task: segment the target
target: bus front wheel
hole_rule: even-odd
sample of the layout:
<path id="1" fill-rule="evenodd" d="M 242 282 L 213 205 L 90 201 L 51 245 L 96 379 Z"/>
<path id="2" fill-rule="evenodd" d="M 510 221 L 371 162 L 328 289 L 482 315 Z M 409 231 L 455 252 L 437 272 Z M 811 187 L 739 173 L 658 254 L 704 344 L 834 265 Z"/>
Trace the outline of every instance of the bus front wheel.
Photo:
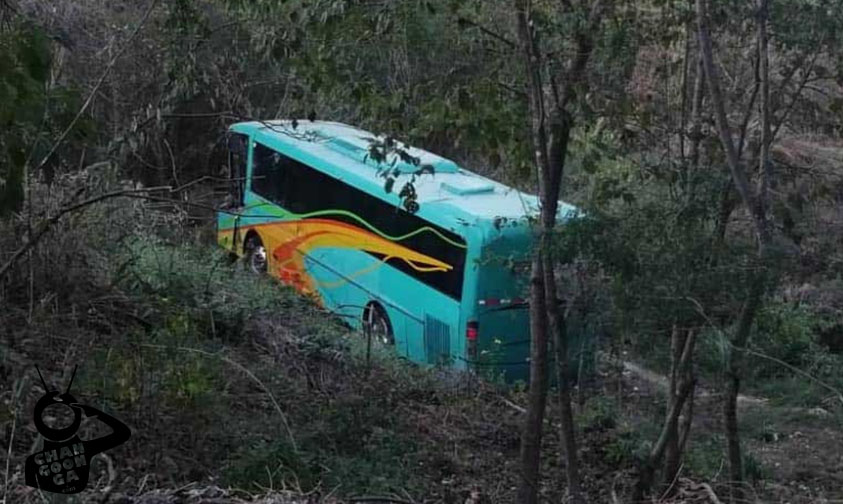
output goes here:
<path id="1" fill-rule="evenodd" d="M 363 315 L 363 319 L 364 329 L 370 330 L 373 340 L 377 341 L 384 345 L 394 345 L 394 336 L 389 318 L 385 310 L 378 303 L 371 303 L 366 306 Z"/>
<path id="2" fill-rule="evenodd" d="M 244 247 L 246 252 L 245 254 L 246 264 L 249 270 L 256 274 L 265 274 L 267 271 L 267 265 L 268 263 L 266 250 L 259 236 L 255 235 L 251 235 L 247 240 Z"/>

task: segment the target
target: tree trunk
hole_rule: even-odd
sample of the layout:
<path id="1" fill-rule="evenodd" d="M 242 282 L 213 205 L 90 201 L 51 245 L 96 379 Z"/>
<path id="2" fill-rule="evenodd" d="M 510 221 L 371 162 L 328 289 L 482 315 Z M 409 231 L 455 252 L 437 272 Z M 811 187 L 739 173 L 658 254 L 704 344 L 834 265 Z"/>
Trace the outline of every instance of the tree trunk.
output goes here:
<path id="1" fill-rule="evenodd" d="M 704 80 L 702 58 L 698 56 L 694 85 L 691 114 L 692 120 L 691 130 L 689 136 L 691 143 L 689 158 L 689 174 L 687 175 L 686 188 L 687 200 L 689 201 L 693 198 L 694 188 L 694 178 L 699 169 L 700 155 L 700 146 L 702 138 L 702 109 L 704 93 Z"/>
<path id="2" fill-rule="evenodd" d="M 534 504 L 538 502 L 542 432 L 543 422 L 546 405 L 547 381 L 547 361 L 548 317 L 545 281 L 548 275 L 544 268 L 545 261 L 544 256 L 550 251 L 544 248 L 548 240 L 545 214 L 547 209 L 543 205 L 540 226 L 539 245 L 533 255 L 530 288 L 530 321 L 531 330 L 530 385 L 527 417 L 522 431 L 520 456 L 522 469 L 522 478 L 518 491 L 519 503 Z M 529 8 L 527 0 L 515 0 L 516 16 L 519 39 L 526 58 L 526 69 L 528 76 L 528 93 L 531 118 L 531 138 L 538 175 L 539 194 L 546 194 L 550 176 L 548 172 L 547 143 L 543 89 L 540 67 L 540 55 L 533 34 Z"/>
<path id="3" fill-rule="evenodd" d="M 696 383 L 695 377 L 691 373 L 688 377 L 692 384 L 692 388 L 686 403 L 685 411 L 680 419 L 681 428 L 680 435 L 679 453 L 684 455 L 687 445 L 689 439 L 693 421 Z"/>
<path id="4" fill-rule="evenodd" d="M 545 226 L 542 245 L 544 265 L 544 281 L 546 305 L 550 330 L 554 338 L 558 398 L 560 410 L 560 435 L 563 445 L 562 462 L 565 472 L 569 502 L 576 504 L 584 503 L 580 486 L 579 465 L 575 432 L 574 417 L 571 402 L 569 355 L 565 314 L 560 310 L 554 271 L 554 258 L 550 231 L 555 223 L 555 215 L 558 203 L 554 200 L 543 203 L 542 215 Z M 556 149 L 566 152 L 569 129 L 565 126 L 565 135 L 554 138 L 562 145 L 556 145 Z M 554 179 L 550 185 L 552 190 L 559 181 Z M 558 184 L 555 189 L 555 194 L 558 194 Z"/>
<path id="5" fill-rule="evenodd" d="M 552 240 L 552 232 L 556 224 L 556 215 L 558 208 L 558 198 L 561 191 L 561 180 L 564 168 L 570 134 L 570 120 L 566 114 L 557 112 L 553 115 L 550 129 L 549 150 L 550 175 L 542 195 L 543 252 L 544 281 L 546 302 L 550 332 L 554 340 L 558 397 L 560 410 L 560 436 L 563 443 L 562 464 L 565 469 L 565 475 L 570 503 L 578 504 L 582 502 L 579 474 L 579 465 L 576 444 L 574 418 L 571 401 L 569 356 L 565 315 L 561 310 L 556 288 L 555 269 L 555 257 Z"/>
<path id="6" fill-rule="evenodd" d="M 759 72 L 760 76 L 761 104 L 761 140 L 759 162 L 759 172 L 760 176 L 759 197 L 760 212 L 764 215 L 765 221 L 769 223 L 770 201 L 770 186 L 772 174 L 772 165 L 770 159 L 771 136 L 770 99 L 769 65 L 767 32 L 768 0 L 757 0 L 758 16 L 757 27 Z"/>
<path id="7" fill-rule="evenodd" d="M 538 491 L 542 424 L 546 402 L 547 376 L 547 347 L 549 333 L 554 336 L 557 350 L 567 354 L 564 315 L 559 311 L 555 277 L 555 260 L 552 244 L 552 233 L 555 227 L 562 177 L 572 121 L 567 110 L 568 105 L 576 96 L 576 85 L 581 81 L 593 47 L 594 32 L 602 20 L 604 0 L 595 0 L 588 14 L 588 27 L 576 35 L 577 53 L 566 70 L 565 83 L 560 94 L 552 78 L 551 85 L 556 102 L 549 120 L 545 104 L 545 87 L 542 76 L 543 64 L 528 0 L 514 0 L 518 38 L 526 60 L 527 91 L 531 123 L 531 141 L 534 152 L 541 205 L 539 248 L 534 254 L 531 281 L 531 352 L 529 409 L 523 431 L 521 448 L 522 478 L 518 493 L 520 503 L 536 503 Z M 559 393 L 566 476 L 572 502 L 582 502 L 579 480 L 579 471 L 566 356 L 560 359 L 557 353 L 557 372 L 563 375 L 559 385 Z"/>
<path id="8" fill-rule="evenodd" d="M 728 165 L 736 189 L 742 200 L 750 212 L 760 248 L 766 248 L 771 241 L 765 215 L 758 204 L 758 199 L 751 189 L 747 175 L 742 166 L 737 149 L 733 141 L 730 128 L 726 114 L 726 107 L 714 62 L 712 44 L 708 22 L 707 7 L 705 0 L 696 0 L 699 42 L 709 93 L 714 110 L 715 120 L 719 136 L 725 152 Z"/>
<path id="9" fill-rule="evenodd" d="M 543 422 L 546 403 L 547 375 L 547 317 L 541 249 L 534 254 L 530 283 L 530 318 L 531 340 L 530 383 L 527 416 L 522 430 L 520 454 L 522 471 L 522 476 L 518 491 L 518 503 L 533 504 L 538 503 L 539 472 Z"/>
<path id="10" fill-rule="evenodd" d="M 762 176 L 759 194 L 751 192 L 747 175 L 742 167 L 739 153 L 733 142 L 725 111 L 725 105 L 714 64 L 706 0 L 696 0 L 698 34 L 710 96 L 714 109 L 718 132 L 722 143 L 735 187 L 742 201 L 750 213 L 757 237 L 759 273 L 755 274 L 739 317 L 737 327 L 733 338 L 726 372 L 727 376 L 726 391 L 724 398 L 724 424 L 727 440 L 733 503 L 743 500 L 743 468 L 737 414 L 737 404 L 744 353 L 755 317 L 760 305 L 766 285 L 769 249 L 772 240 L 766 205 L 769 191 L 769 144 L 771 140 L 769 132 L 769 78 L 767 66 L 766 22 L 767 12 L 767 0 L 758 0 L 758 35 L 759 65 L 762 93 L 762 143 L 760 157 Z"/>
<path id="11" fill-rule="evenodd" d="M 670 407 L 680 400 L 680 393 L 687 385 L 690 389 L 684 401 L 684 413 L 674 419 L 668 418 L 674 424 L 669 426 L 671 431 L 666 450 L 664 470 L 664 483 L 669 486 L 665 495 L 670 498 L 675 490 L 674 483 L 679 474 L 682 456 L 684 454 L 693 420 L 694 408 L 694 394 L 696 382 L 693 365 L 693 353 L 695 349 L 696 332 L 692 329 L 685 331 L 680 331 L 679 336 L 672 347 L 673 364 L 671 369 L 676 369 L 674 380 L 676 384 L 671 386 L 673 393 Z M 686 346 L 689 353 L 685 355 Z M 680 412 L 683 405 L 679 404 Z"/>
<path id="12" fill-rule="evenodd" d="M 674 326 L 671 338 L 671 369 L 668 398 L 668 412 L 672 408 L 678 399 L 677 394 L 680 376 L 684 379 L 685 373 L 680 364 L 681 354 L 688 334 Z M 680 455 L 679 450 L 680 446 L 679 433 L 679 417 L 671 418 L 666 418 L 668 430 L 668 437 L 665 452 L 664 477 L 665 482 L 670 485 L 679 469 Z"/>
<path id="13" fill-rule="evenodd" d="M 756 273 L 750 287 L 750 291 L 742 309 L 729 357 L 727 371 L 727 386 L 724 409 L 724 419 L 730 464 L 730 477 L 734 484 L 732 495 L 733 502 L 740 502 L 743 498 L 743 488 L 739 487 L 743 480 L 743 465 L 737 415 L 737 399 L 739 392 L 745 351 L 755 316 L 760 306 L 765 287 L 767 262 L 766 255 L 768 243 L 761 239 L 766 235 L 769 242 L 769 190 L 771 174 L 771 166 L 769 158 L 771 137 L 771 131 L 769 111 L 769 81 L 767 28 L 768 0 L 757 0 L 757 23 L 758 57 L 761 98 L 761 130 L 762 134 L 759 157 L 759 170 L 760 174 L 759 195 L 756 203 L 760 222 L 758 255 L 759 259 L 760 273 Z"/>
<path id="14" fill-rule="evenodd" d="M 691 332 L 686 333 L 680 329 L 674 328 L 672 336 L 672 352 L 675 360 L 672 366 L 669 403 L 667 414 L 658 439 L 647 458 L 640 469 L 638 480 L 633 490 L 631 501 L 640 503 L 650 491 L 655 480 L 656 469 L 662 460 L 669 446 L 675 443 L 677 456 L 679 456 L 679 417 L 687 400 L 695 386 L 692 374 L 689 370 L 692 363 L 696 340 L 695 333 Z M 672 478 L 667 483 L 672 483 Z"/>
<path id="15" fill-rule="evenodd" d="M 748 342 L 754 318 L 759 308 L 764 288 L 763 275 L 758 275 L 753 280 L 748 297 L 743 306 L 734 338 L 730 349 L 726 375 L 726 394 L 724 398 L 724 423 L 727 440 L 730 469 L 730 479 L 733 485 L 732 498 L 733 502 L 742 502 L 743 496 L 743 470 L 741 444 L 738 427 L 737 408 L 737 398 L 739 393 L 745 349 Z"/>
<path id="16" fill-rule="evenodd" d="M 569 354 L 566 331 L 567 327 L 563 316 L 554 332 L 555 336 L 557 385 L 561 424 L 560 433 L 564 448 L 563 459 L 568 490 L 569 502 L 576 504 L 584 502 L 580 484 L 579 467 L 574 417 L 571 403 Z"/>

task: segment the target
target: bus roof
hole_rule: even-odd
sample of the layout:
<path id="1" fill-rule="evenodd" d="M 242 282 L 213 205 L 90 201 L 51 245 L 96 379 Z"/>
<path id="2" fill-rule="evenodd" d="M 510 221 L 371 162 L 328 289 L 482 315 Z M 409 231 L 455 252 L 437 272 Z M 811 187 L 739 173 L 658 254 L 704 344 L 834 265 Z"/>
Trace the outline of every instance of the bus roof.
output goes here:
<path id="1" fill-rule="evenodd" d="M 394 166 L 403 174 L 395 183 L 396 191 L 403 185 L 402 179 L 408 179 L 410 174 L 423 165 L 431 165 L 434 170 L 434 175 L 425 174 L 417 177 L 414 184 L 419 205 L 428 208 L 446 206 L 458 211 L 456 217 L 469 218 L 491 222 L 498 218 L 517 219 L 538 213 L 538 200 L 536 196 L 522 192 L 493 180 L 460 167 L 452 161 L 418 148 L 406 146 L 406 152 L 420 161 L 418 166 L 397 160 Z M 232 131 L 250 134 L 257 139 L 267 139 L 293 147 L 314 157 L 327 160 L 335 168 L 355 178 L 383 187 L 384 180 L 378 177 L 377 165 L 368 155 L 370 139 L 382 139 L 385 137 L 341 123 L 325 121 L 298 120 L 296 129 L 292 127 L 292 120 L 272 120 L 238 123 L 231 126 Z M 563 219 L 575 214 L 576 208 L 560 201 L 559 217 Z"/>

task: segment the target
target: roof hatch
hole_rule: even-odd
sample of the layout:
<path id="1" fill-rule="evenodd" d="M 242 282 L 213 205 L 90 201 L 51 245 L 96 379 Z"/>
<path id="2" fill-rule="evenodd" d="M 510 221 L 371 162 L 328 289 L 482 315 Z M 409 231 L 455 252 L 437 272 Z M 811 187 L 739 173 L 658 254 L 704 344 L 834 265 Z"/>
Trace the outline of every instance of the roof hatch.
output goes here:
<path id="1" fill-rule="evenodd" d="M 494 192 L 494 187 L 490 182 L 479 180 L 475 181 L 467 180 L 461 180 L 457 181 L 441 182 L 441 188 L 453 194 L 462 196 L 469 195 L 489 193 Z"/>

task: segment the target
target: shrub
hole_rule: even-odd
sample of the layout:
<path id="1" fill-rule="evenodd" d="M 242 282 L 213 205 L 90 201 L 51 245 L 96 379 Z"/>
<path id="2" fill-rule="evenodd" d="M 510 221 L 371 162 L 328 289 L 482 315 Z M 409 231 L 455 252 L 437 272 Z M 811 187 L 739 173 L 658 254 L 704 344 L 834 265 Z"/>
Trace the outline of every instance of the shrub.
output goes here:
<path id="1" fill-rule="evenodd" d="M 717 434 L 695 439 L 690 444 L 685 457 L 687 467 L 691 473 L 705 480 L 713 481 L 728 464 L 724 457 L 725 440 L 722 435 Z"/>
<path id="2" fill-rule="evenodd" d="M 607 461 L 618 467 L 637 465 L 646 460 L 652 446 L 650 442 L 643 440 L 641 434 L 632 429 L 625 428 L 617 432 L 619 433 L 606 445 L 605 450 Z"/>
<path id="3" fill-rule="evenodd" d="M 318 477 L 314 473 L 319 471 L 318 467 L 311 467 L 301 454 L 294 449 L 286 439 L 271 441 L 262 440 L 244 445 L 234 455 L 223 472 L 224 481 L 228 485 L 245 490 L 277 489 L 284 488 L 296 488 L 306 491 L 313 489 L 318 482 Z"/>
<path id="4" fill-rule="evenodd" d="M 609 397 L 596 396 L 588 399 L 581 414 L 577 417 L 581 427 L 584 431 L 603 431 L 615 428 L 617 424 L 617 420 L 620 416 L 620 412 L 618 408 L 615 400 Z"/>

